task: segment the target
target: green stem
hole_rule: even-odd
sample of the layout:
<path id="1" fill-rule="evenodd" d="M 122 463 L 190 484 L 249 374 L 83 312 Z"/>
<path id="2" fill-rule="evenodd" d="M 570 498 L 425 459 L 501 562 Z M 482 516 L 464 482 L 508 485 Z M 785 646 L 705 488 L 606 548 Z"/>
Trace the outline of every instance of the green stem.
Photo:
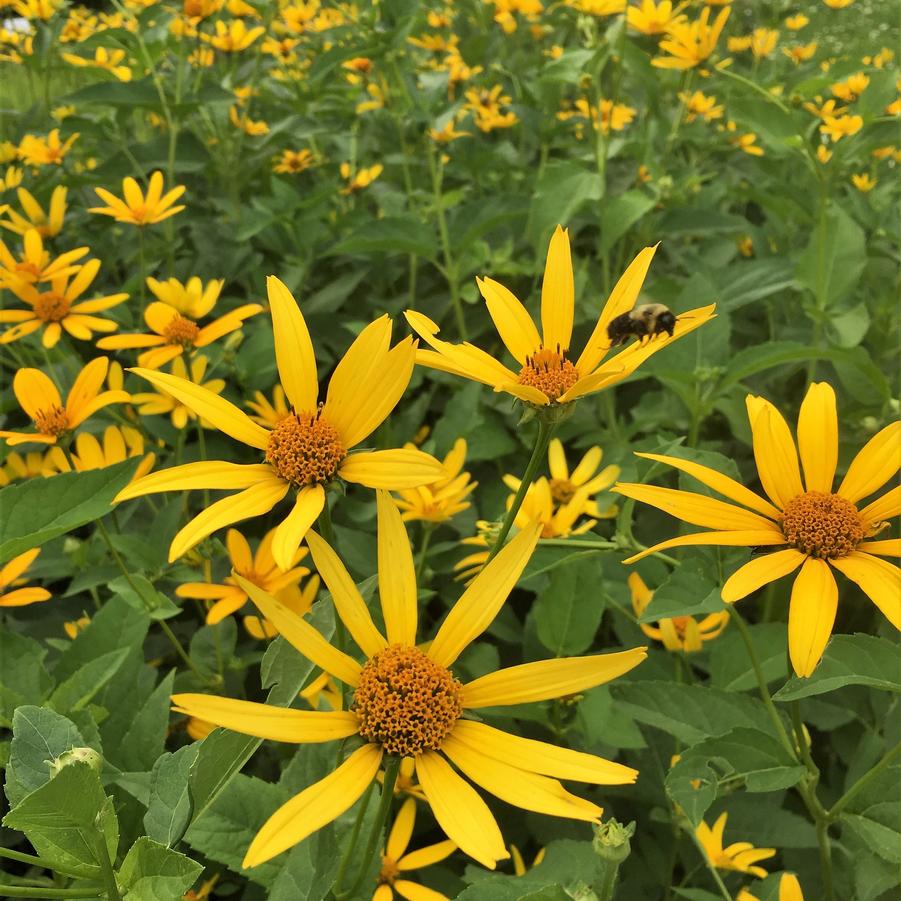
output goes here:
<path id="1" fill-rule="evenodd" d="M 333 884 L 333 893 L 339 892 L 342 883 L 351 857 L 351 853 L 356 847 L 362 825 L 374 787 L 376 783 L 372 782 L 365 792 L 357 814 L 351 835 L 341 860 L 338 871 Z"/>
<path id="2" fill-rule="evenodd" d="M 95 854 L 101 869 L 101 879 L 104 884 L 108 901 L 121 901 L 119 890 L 103 832 L 98 828 L 94 834 Z"/>
<path id="3" fill-rule="evenodd" d="M 138 226 L 139 240 L 139 255 L 140 287 L 141 313 L 143 318 L 146 307 L 146 271 L 145 248 L 145 241 L 144 226 Z"/>
<path id="4" fill-rule="evenodd" d="M 97 899 L 99 893 L 98 889 L 84 888 L 67 889 L 47 888 L 41 888 L 7 885 L 0 884 L 0 897 L 11 898 L 53 899 L 62 898 L 86 898 Z"/>
<path id="5" fill-rule="evenodd" d="M 816 821 L 816 830 L 824 892 L 823 897 L 824 901 L 834 901 L 833 871 L 831 857 L 831 844 L 828 832 L 828 821 L 818 817 Z"/>
<path id="6" fill-rule="evenodd" d="M 491 550 L 487 559 L 486 564 L 500 551 L 520 509 L 527 493 L 529 487 L 534 479 L 546 452 L 556 426 L 554 422 L 539 415 L 538 422 L 538 431 L 532 453 L 515 496 L 501 527 L 494 545 Z"/>
<path id="7" fill-rule="evenodd" d="M 901 741 L 891 748 L 878 763 L 852 785 L 826 813 L 830 821 L 836 819 L 849 802 L 877 775 L 889 766 L 901 753 Z"/>
<path id="8" fill-rule="evenodd" d="M 416 585 L 422 588 L 427 559 L 427 554 L 430 543 L 431 537 L 435 527 L 434 523 L 423 523 L 421 547 L 420 545 L 416 574 Z"/>
<path id="9" fill-rule="evenodd" d="M 614 901 L 614 891 L 618 873 L 618 866 L 610 861 L 604 861 L 602 868 L 602 875 L 597 887 L 598 889 L 597 893 L 598 901 Z"/>
<path id="10" fill-rule="evenodd" d="M 9 849 L 0 847 L 0 857 L 9 859 L 34 866 L 47 869 L 47 864 L 38 857 Z"/>

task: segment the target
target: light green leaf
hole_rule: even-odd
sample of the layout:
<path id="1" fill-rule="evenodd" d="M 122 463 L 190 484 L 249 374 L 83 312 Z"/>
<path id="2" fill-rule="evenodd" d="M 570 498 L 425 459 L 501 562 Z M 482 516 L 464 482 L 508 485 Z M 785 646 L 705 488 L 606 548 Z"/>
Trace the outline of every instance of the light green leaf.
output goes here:
<path id="1" fill-rule="evenodd" d="M 192 806 L 189 789 L 189 777 L 199 752 L 199 745 L 196 743 L 182 747 L 173 753 L 165 753 L 157 759 L 152 769 L 149 799 L 143 822 L 147 835 L 152 839 L 170 847 L 177 843 L 185 831 L 190 818 Z"/>
<path id="2" fill-rule="evenodd" d="M 575 213 L 588 203 L 601 200 L 605 184 L 597 172 L 586 168 L 581 164 L 570 161 L 554 161 L 548 163 L 533 197 L 526 229 L 528 238 L 540 253 L 542 260 L 553 230 L 558 224 L 565 225 L 573 220 Z"/>
<path id="3" fill-rule="evenodd" d="M 150 770 L 159 756 L 163 753 L 170 712 L 170 701 L 175 673 L 174 669 L 162 680 L 149 697 L 141 706 L 126 733 L 120 747 L 116 749 L 116 764 L 120 769 L 139 771 Z"/>
<path id="4" fill-rule="evenodd" d="M 636 190 L 631 190 L 606 201 L 600 212 L 600 248 L 603 253 L 609 252 L 619 239 L 643 216 L 653 208 L 657 202 L 656 198 Z"/>
<path id="5" fill-rule="evenodd" d="M 140 837 L 129 850 L 117 874 L 117 881 L 124 892 L 123 901 L 170 901 L 181 897 L 194 883 L 203 871 L 203 867 L 189 858 L 147 837 Z"/>

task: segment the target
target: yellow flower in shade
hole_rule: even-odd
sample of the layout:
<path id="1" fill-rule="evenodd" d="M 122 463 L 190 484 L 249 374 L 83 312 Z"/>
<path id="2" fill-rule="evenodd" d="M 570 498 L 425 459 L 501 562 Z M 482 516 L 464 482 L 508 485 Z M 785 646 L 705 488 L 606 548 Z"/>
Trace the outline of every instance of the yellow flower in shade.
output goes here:
<path id="1" fill-rule="evenodd" d="M 78 132 L 73 134 L 64 143 L 60 140 L 59 129 L 54 129 L 45 137 L 26 135 L 22 140 L 19 147 L 19 156 L 25 164 L 34 166 L 55 165 L 61 165 L 63 159 L 79 136 Z"/>
<path id="2" fill-rule="evenodd" d="M 134 473 L 133 479 L 140 478 L 151 470 L 155 461 L 155 454 L 151 452 L 144 455 L 144 439 L 138 430 L 129 426 L 118 427 L 111 425 L 104 430 L 102 443 L 91 433 L 81 433 L 77 435 L 70 455 L 75 471 L 80 472 L 104 468 L 134 457 L 144 457 Z M 59 472 L 70 472 L 73 468 L 68 458 L 58 446 L 49 450 L 47 455 L 50 462 Z"/>
<path id="3" fill-rule="evenodd" d="M 516 845 L 511 844 L 509 848 L 514 868 L 514 875 L 518 877 L 526 875 L 526 872 L 540 865 L 545 856 L 545 848 L 541 848 L 536 855 L 531 865 L 527 866 L 520 851 Z"/>
<path id="4" fill-rule="evenodd" d="M 439 144 L 448 144 L 457 139 L 471 136 L 471 132 L 459 131 L 455 128 L 455 124 L 453 119 L 449 119 L 442 128 L 429 128 L 428 135 L 431 140 Z"/>
<path id="5" fill-rule="evenodd" d="M 706 122 L 721 118 L 725 107 L 716 104 L 716 97 L 704 95 L 700 90 L 692 93 L 680 92 L 678 96 L 685 106 L 685 117 L 687 122 L 692 122 L 697 118 L 703 118 Z"/>
<path id="6" fill-rule="evenodd" d="M 184 316 L 197 320 L 209 314 L 216 305 L 224 285 L 224 279 L 211 279 L 205 286 L 199 277 L 193 276 L 184 283 L 174 278 L 161 282 L 151 277 L 146 280 L 147 285 L 158 300 L 172 307 Z"/>
<path id="7" fill-rule="evenodd" d="M 209 879 L 204 881 L 198 890 L 190 890 L 182 896 L 183 901 L 203 901 L 208 898 L 212 897 L 212 893 L 220 877 L 220 874 L 216 874 Z"/>
<path id="8" fill-rule="evenodd" d="M 440 462 L 418 450 L 396 449 L 348 453 L 382 423 L 400 399 L 412 375 L 416 346 L 409 336 L 389 350 L 392 325 L 386 314 L 362 331 L 333 372 L 324 404 L 318 405 L 319 388 L 313 346 L 301 311 L 287 287 L 277 277 L 269 276 L 268 291 L 280 380 L 294 412 L 269 430 L 259 425 L 235 405 L 184 379 L 145 369 L 135 371 L 229 436 L 263 453 L 265 462 L 243 465 L 221 462 L 198 462 L 151 474 L 118 494 L 119 501 L 155 492 L 190 489 L 242 489 L 205 509 L 176 535 L 169 550 L 172 562 L 212 532 L 243 519 L 267 513 L 292 490 L 294 507 L 276 530 L 272 545 L 273 556 L 282 569 L 289 569 L 298 545 L 325 505 L 325 488 L 336 478 L 370 487 L 399 490 L 433 482 L 444 475 Z"/>
<path id="9" fill-rule="evenodd" d="M 822 98 L 817 97 L 817 103 L 822 104 L 818 107 L 816 103 L 805 102 L 802 107 L 810 113 L 825 120 L 828 117 L 838 117 L 846 111 L 847 107 L 837 107 L 835 99 L 830 99 L 822 103 Z"/>
<path id="10" fill-rule="evenodd" d="M 383 166 L 379 164 L 359 170 L 353 174 L 349 163 L 345 162 L 340 165 L 340 173 L 347 183 L 339 192 L 343 195 L 348 195 L 363 190 L 379 177 L 383 170 Z"/>
<path id="11" fill-rule="evenodd" d="M 268 134 L 269 130 L 268 124 L 262 120 L 252 120 L 247 113 L 239 113 L 237 105 L 233 105 L 230 109 L 229 116 L 231 122 L 234 126 L 250 136 L 262 136 Z"/>
<path id="12" fill-rule="evenodd" d="M 87 67 L 98 68 L 108 71 L 121 82 L 129 82 L 132 78 L 132 70 L 127 64 L 123 64 L 127 57 L 127 51 L 120 49 L 107 50 L 103 47 L 96 47 L 93 58 L 82 57 L 71 53 L 61 53 L 62 58 L 67 62 L 77 67 Z"/>
<path id="13" fill-rule="evenodd" d="M 471 112 L 476 126 L 482 132 L 489 133 L 495 129 L 513 127 L 519 120 L 513 111 L 502 112 L 502 107 L 507 106 L 511 101 L 510 96 L 502 94 L 502 85 L 496 85 L 489 89 L 472 89 L 465 92 L 466 102 L 462 108 Z"/>
<path id="14" fill-rule="evenodd" d="M 4 191 L 9 190 L 20 185 L 25 171 L 20 167 L 8 166 L 4 176 L 0 178 L 0 191 Z"/>
<path id="15" fill-rule="evenodd" d="M 810 20 L 806 15 L 800 14 L 796 14 L 786 18 L 784 21 L 785 26 L 790 30 L 795 31 L 801 30 L 809 24 Z"/>
<path id="16" fill-rule="evenodd" d="M 716 869 L 746 873 L 764 879 L 768 874 L 764 868 L 755 864 L 776 856 L 776 850 L 771 848 L 755 848 L 750 842 L 735 842 L 724 849 L 723 840 L 725 827 L 728 815 L 724 812 L 718 818 L 711 829 L 703 820 L 694 832 L 710 863 Z"/>
<path id="17" fill-rule="evenodd" d="M 182 14 L 186 17 L 193 19 L 200 20 L 208 17 L 219 11 L 223 4 L 221 0 L 183 0 L 182 7 Z"/>
<path id="18" fill-rule="evenodd" d="M 313 575 L 302 588 L 284 590 L 283 605 L 299 616 L 303 616 L 310 611 L 318 593 L 320 584 L 320 580 L 317 575 Z M 255 614 L 243 616 L 243 625 L 248 634 L 258 640 L 270 640 L 276 637 L 278 632 L 274 625 L 267 619 Z M 331 700 L 334 692 L 330 692 L 327 684 L 319 692 L 317 696 Z M 341 709 L 340 701 L 331 709 Z M 337 692 L 340 699 L 341 694 Z"/>
<path id="19" fill-rule="evenodd" d="M 92 622 L 88 616 L 83 616 L 73 621 L 66 621 L 63 625 L 64 630 L 68 638 L 74 641 L 77 636 Z"/>
<path id="20" fill-rule="evenodd" d="M 23 455 L 16 452 L 10 452 L 6 457 L 0 467 L 0 487 L 4 487 L 12 482 L 24 479 L 49 476 L 56 474 L 52 461 L 43 451 L 30 451 Z"/>
<path id="21" fill-rule="evenodd" d="M 748 133 L 738 134 L 733 135 L 729 140 L 731 145 L 747 154 L 755 156 L 764 156 L 764 149 L 756 144 L 757 136 L 753 131 Z"/>
<path id="22" fill-rule="evenodd" d="M 13 390 L 20 405 L 32 420 L 36 428 L 36 432 L 0 431 L 0 438 L 4 438 L 10 446 L 32 442 L 46 444 L 55 444 L 58 438 L 73 430 L 100 409 L 114 403 L 127 403 L 130 398 L 124 390 L 100 392 L 109 366 L 107 357 L 99 357 L 86 364 L 75 379 L 64 407 L 58 390 L 49 377 L 38 369 L 26 368 L 18 370 L 13 380 Z"/>
<path id="23" fill-rule="evenodd" d="M 45 250 L 40 232 L 35 229 L 25 231 L 21 258 L 17 259 L 0 239 L 0 287 L 8 287 L 10 282 L 40 283 L 73 275 L 81 268 L 77 261 L 89 252 L 89 247 L 80 247 L 67 252 L 54 259 Z"/>
<path id="24" fill-rule="evenodd" d="M 752 32 L 750 48 L 755 58 L 760 59 L 768 57 L 774 50 L 779 38 L 779 31 L 765 28 L 757 28 Z"/>
<path id="25" fill-rule="evenodd" d="M 866 193 L 872 190 L 877 185 L 877 180 L 872 178 L 868 173 L 860 173 L 858 174 L 852 174 L 851 180 L 855 188 L 862 193 Z"/>
<path id="26" fill-rule="evenodd" d="M 139 392 L 131 395 L 131 402 L 135 404 L 140 415 L 169 415 L 173 426 L 178 429 L 184 429 L 188 423 L 199 419 L 195 411 L 161 388 L 159 392 Z M 204 381 L 209 361 L 204 355 L 195 355 L 190 361 L 190 369 L 182 356 L 172 361 L 171 372 L 174 377 L 186 380 L 203 389 L 216 395 L 221 394 L 225 387 L 225 379 L 212 379 Z M 213 424 L 201 416 L 199 420 L 203 428 L 214 428 Z"/>
<path id="27" fill-rule="evenodd" d="M 91 208 L 89 212 L 110 216 L 120 222 L 141 226 L 158 223 L 185 209 L 184 205 L 172 206 L 185 192 L 185 186 L 177 186 L 163 195 L 164 181 L 162 172 L 156 170 L 150 178 L 146 197 L 135 179 L 129 176 L 124 179 L 122 185 L 124 199 L 120 199 L 104 188 L 95 188 L 94 191 L 108 206 Z"/>
<path id="28" fill-rule="evenodd" d="M 34 548 L 23 553 L 10 560 L 0 568 L 0 607 L 16 607 L 49 600 L 52 596 L 46 589 L 34 587 L 15 587 L 24 585 L 28 580 L 22 577 L 40 553 L 41 548 Z"/>
<path id="29" fill-rule="evenodd" d="M 868 87 L 870 79 L 865 73 L 860 72 L 850 76 L 843 81 L 831 85 L 830 90 L 834 96 L 846 102 L 852 102 L 858 99 Z"/>
<path id="30" fill-rule="evenodd" d="M 497 554 L 452 607 L 425 652 L 417 646 L 417 590 L 412 552 L 400 514 L 386 491 L 377 492 L 379 589 L 386 634 L 379 632 L 349 573 L 331 547 L 311 529 L 306 536 L 314 564 L 332 595 L 336 611 L 365 658 L 364 664 L 328 643 L 316 629 L 250 583 L 239 579 L 261 612 L 300 653 L 354 691 L 349 711 L 304 711 L 200 694 L 174 694 L 175 710 L 250 735 L 301 744 L 359 737 L 364 741 L 334 771 L 287 802 L 260 829 L 243 858 L 244 867 L 257 866 L 296 844 L 349 809 L 376 779 L 383 760 L 413 757 L 417 777 L 439 826 L 462 851 L 489 868 L 509 856 L 496 821 L 482 798 L 456 771 L 509 804 L 540 813 L 597 823 L 601 808 L 564 790 L 558 778 L 598 784 L 631 784 L 637 776 L 636 770 L 598 757 L 505 733 L 483 722 L 461 718 L 465 711 L 547 700 L 593 688 L 629 671 L 646 657 L 646 648 L 590 656 L 545 660 L 502 669 L 461 685 L 450 670 L 462 652 L 489 627 L 525 568 L 539 536 L 537 525 L 522 531 Z"/>
<path id="31" fill-rule="evenodd" d="M 437 338 L 439 327 L 423 314 L 409 309 L 405 314 L 409 324 L 433 350 L 417 352 L 418 364 L 478 381 L 533 405 L 563 404 L 608 387 L 625 378 L 660 349 L 706 322 L 713 315 L 714 305 L 693 310 L 678 318 L 673 338 L 660 336 L 643 344 L 636 342 L 606 362 L 602 362 L 611 347 L 606 328 L 615 317 L 634 307 L 656 248 L 642 249 L 615 286 L 581 355 L 574 363 L 568 356 L 574 315 L 574 284 L 568 232 L 558 225 L 550 243 L 541 294 L 541 335 L 526 309 L 509 290 L 489 277 L 476 280 L 502 341 L 521 368 L 518 373 L 471 344 L 452 344 Z"/>
<path id="32" fill-rule="evenodd" d="M 598 470 L 603 457 L 603 450 L 598 446 L 591 447 L 570 474 L 562 442 L 555 437 L 550 443 L 548 449 L 548 459 L 551 478 L 549 483 L 552 499 L 557 504 L 566 504 L 573 500 L 581 490 L 585 495 L 584 508 L 587 515 L 598 518 L 609 518 L 609 511 L 600 511 L 593 496 L 612 486 L 620 476 L 620 468 L 615 465 L 609 465 L 599 472 Z"/>
<path id="33" fill-rule="evenodd" d="M 223 52 L 240 52 L 246 49 L 258 39 L 266 30 L 260 25 L 249 29 L 241 19 L 236 19 L 229 22 L 218 20 L 215 23 L 216 34 L 213 36 L 201 35 L 203 39 L 208 41 L 217 49 Z"/>
<path id="34" fill-rule="evenodd" d="M 218 727 L 214 724 L 191 716 L 186 722 L 185 727 L 188 736 L 194 741 L 201 741 Z"/>
<path id="35" fill-rule="evenodd" d="M 0 323 L 14 323 L 0 338 L 0 344 L 8 344 L 42 329 L 42 346 L 49 348 L 57 344 L 64 330 L 75 339 L 91 341 L 95 332 L 112 332 L 118 327 L 117 322 L 94 315 L 124 302 L 129 296 L 125 293 L 96 297 L 90 300 L 76 302 L 92 283 L 100 268 L 100 260 L 94 259 L 79 267 L 70 282 L 70 275 L 54 275 L 50 282 L 49 290 L 40 291 L 35 285 L 18 279 L 5 281 L 5 286 L 31 309 L 12 309 L 0 311 Z"/>
<path id="36" fill-rule="evenodd" d="M 323 703 L 328 710 L 343 710 L 343 695 L 340 688 L 328 673 L 323 672 L 306 687 L 300 691 L 299 696 L 308 702 L 314 710 L 320 709 Z M 270 628 L 274 628 L 268 622 L 264 620 Z"/>
<path id="37" fill-rule="evenodd" d="M 260 391 L 254 392 L 254 401 L 246 401 L 245 405 L 255 412 L 250 418 L 266 427 L 273 428 L 283 419 L 291 413 L 284 390 L 281 385 L 277 385 L 273 388 L 271 401 Z"/>
<path id="38" fill-rule="evenodd" d="M 863 126 L 863 120 L 861 116 L 857 115 L 844 115 L 837 117 L 826 115 L 824 118 L 824 123 L 820 127 L 820 132 L 837 142 L 844 137 L 856 134 Z"/>
<path id="39" fill-rule="evenodd" d="M 394 796 L 407 795 L 427 803 L 427 799 L 422 787 L 416 779 L 416 771 L 415 760 L 411 757 L 404 757 L 401 761 L 394 787 Z M 384 785 L 384 774 L 380 771 L 376 777 L 379 785 Z"/>
<path id="40" fill-rule="evenodd" d="M 700 622 L 692 616 L 682 616 L 660 619 L 655 627 L 639 622 L 640 629 L 649 637 L 662 643 L 668 651 L 690 653 L 701 651 L 703 643 L 719 636 L 728 624 L 729 615 L 726 611 L 707 615 Z M 632 606 L 637 617 L 641 617 L 652 599 L 654 592 L 650 590 L 639 575 L 633 571 L 628 577 Z"/>
<path id="41" fill-rule="evenodd" d="M 684 24 L 686 17 L 680 13 L 688 4 L 684 2 L 675 7 L 671 0 L 662 0 L 656 3 L 652 0 L 641 0 L 640 6 L 629 6 L 626 11 L 627 19 L 629 26 L 642 34 L 649 35 L 666 34 L 673 25 Z"/>
<path id="42" fill-rule="evenodd" d="M 296 564 L 308 554 L 305 548 L 298 548 L 292 561 L 292 566 L 286 572 L 280 569 L 272 556 L 271 547 L 275 530 L 270 530 L 262 539 L 256 553 L 252 552 L 247 540 L 237 529 L 229 529 L 226 536 L 226 545 L 232 570 L 243 578 L 275 597 L 280 603 L 293 609 L 290 599 L 300 595 L 299 583 L 302 578 L 310 574 L 310 569 Z M 176 588 L 176 596 L 214 602 L 207 612 L 206 622 L 210 625 L 216 624 L 242 608 L 248 600 L 247 594 L 230 574 L 222 584 L 206 582 L 181 584 Z"/>
<path id="43" fill-rule="evenodd" d="M 458 438 L 443 462 L 445 474 L 441 479 L 429 485 L 398 492 L 400 496 L 395 499 L 404 521 L 420 520 L 435 523 L 444 522 L 471 506 L 467 498 L 478 483 L 470 481 L 470 473 L 462 472 L 467 450 L 467 444 L 464 438 Z M 413 444 L 406 444 L 406 448 L 414 448 Z"/>
<path id="44" fill-rule="evenodd" d="M 815 41 L 805 45 L 797 45 L 790 47 L 783 47 L 782 51 L 785 56 L 792 60 L 797 66 L 802 62 L 811 60 L 817 51 L 818 43 Z"/>
<path id="45" fill-rule="evenodd" d="M 660 68 L 681 69 L 693 68 L 701 64 L 713 54 L 720 35 L 731 11 L 729 7 L 722 9 L 711 26 L 709 23 L 710 7 L 704 7 L 698 20 L 688 23 L 674 23 L 670 28 L 668 37 L 660 41 L 659 50 L 670 55 L 652 58 L 652 65 Z"/>
<path id="46" fill-rule="evenodd" d="M 839 591 L 831 570 L 838 570 L 862 589 L 896 628 L 901 628 L 901 569 L 880 557 L 899 555 L 901 539 L 871 540 L 884 526 L 886 520 L 901 513 L 901 488 L 896 487 L 859 509 L 858 504 L 884 486 L 901 467 L 901 420 L 888 426 L 875 435 L 855 457 L 837 491 L 832 491 L 838 455 L 838 422 L 834 390 L 826 383 L 813 383 L 808 390 L 799 414 L 797 450 L 789 427 L 777 409 L 765 399 L 748 395 L 747 404 L 757 470 L 768 500 L 713 469 L 678 458 L 651 454 L 637 456 L 674 466 L 736 503 L 731 504 L 692 492 L 645 485 L 619 483 L 613 490 L 691 523 L 716 530 L 671 538 L 624 561 L 628 564 L 665 548 L 695 545 L 716 545 L 775 549 L 739 568 L 723 585 L 722 599 L 730 604 L 801 567 L 791 593 L 788 628 L 789 653 L 798 676 L 809 676 L 817 666 L 834 625 Z"/>
<path id="47" fill-rule="evenodd" d="M 418 870 L 439 862 L 450 856 L 458 848 L 453 841 L 446 840 L 406 853 L 414 830 L 416 814 L 416 800 L 409 798 L 402 803 L 389 833 L 381 859 L 381 867 L 377 878 L 378 884 L 371 901 L 392 901 L 396 893 L 409 901 L 450 901 L 444 894 L 426 888 L 404 877 L 411 871 Z"/>
<path id="48" fill-rule="evenodd" d="M 314 165 L 315 159 L 311 151 L 307 149 L 302 149 L 297 151 L 285 150 L 274 166 L 274 172 L 284 174 L 295 174 L 304 171 Z"/>

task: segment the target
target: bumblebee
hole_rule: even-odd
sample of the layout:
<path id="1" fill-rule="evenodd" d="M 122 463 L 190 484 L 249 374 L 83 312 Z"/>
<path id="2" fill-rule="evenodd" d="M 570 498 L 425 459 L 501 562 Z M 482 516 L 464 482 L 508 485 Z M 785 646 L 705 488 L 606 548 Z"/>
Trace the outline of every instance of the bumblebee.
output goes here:
<path id="1" fill-rule="evenodd" d="M 626 343 L 630 337 L 636 337 L 640 339 L 651 338 L 664 332 L 672 338 L 676 322 L 676 317 L 665 305 L 657 303 L 637 305 L 630 311 L 616 317 L 608 324 L 607 332 L 611 347 Z"/>

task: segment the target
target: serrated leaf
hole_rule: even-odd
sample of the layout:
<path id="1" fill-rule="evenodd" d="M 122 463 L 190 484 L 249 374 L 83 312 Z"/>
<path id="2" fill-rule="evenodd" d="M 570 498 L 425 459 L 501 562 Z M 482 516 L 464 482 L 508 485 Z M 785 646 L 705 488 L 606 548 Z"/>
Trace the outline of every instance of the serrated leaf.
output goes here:
<path id="1" fill-rule="evenodd" d="M 169 901 L 182 897 L 204 870 L 200 864 L 181 854 L 145 836 L 139 838 L 129 850 L 117 874 L 117 882 L 124 891 L 123 901 Z"/>
<path id="2" fill-rule="evenodd" d="M 127 578 L 123 575 L 113 580 L 109 584 L 110 590 L 127 602 L 135 610 L 145 612 L 152 620 L 160 620 L 172 618 L 181 612 L 181 608 L 169 598 L 158 591 L 146 577 L 136 573 L 131 573 Z"/>
<path id="3" fill-rule="evenodd" d="M 709 662 L 711 682 L 714 687 L 727 691 L 747 691 L 757 688 L 756 676 L 747 654 L 742 637 L 738 632 L 728 629 L 712 643 Z M 765 679 L 768 683 L 785 678 L 786 666 L 787 630 L 784 623 L 762 623 L 749 625 L 748 629 Z"/>
<path id="4" fill-rule="evenodd" d="M 170 848 L 179 841 L 189 823 L 192 806 L 189 789 L 189 777 L 199 752 L 199 745 L 195 743 L 181 748 L 173 753 L 163 753 L 153 765 L 147 811 L 143 820 L 145 831 L 150 838 Z"/>
<path id="5" fill-rule="evenodd" d="M 727 608 L 721 598 L 720 588 L 713 583 L 707 575 L 704 567 L 700 562 L 689 560 L 673 572 L 671 576 L 655 590 L 652 600 L 639 619 L 640 623 L 656 622 L 661 619 L 679 616 L 704 614 L 723 611 Z"/>

